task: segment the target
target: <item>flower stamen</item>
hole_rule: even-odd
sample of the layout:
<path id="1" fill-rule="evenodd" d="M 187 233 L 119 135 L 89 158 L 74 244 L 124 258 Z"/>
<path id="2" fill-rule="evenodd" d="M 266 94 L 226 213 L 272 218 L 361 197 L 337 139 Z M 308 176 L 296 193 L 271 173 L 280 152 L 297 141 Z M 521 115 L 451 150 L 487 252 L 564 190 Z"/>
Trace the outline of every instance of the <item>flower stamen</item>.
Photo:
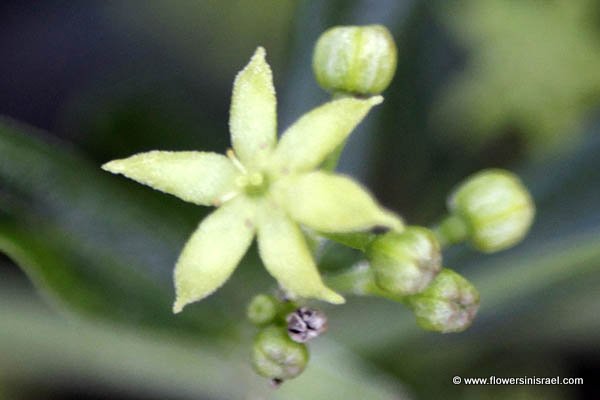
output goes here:
<path id="1" fill-rule="evenodd" d="M 239 193 L 240 192 L 234 191 L 230 192 L 229 192 L 218 198 L 214 199 L 212 203 L 215 207 L 219 207 L 220 206 L 224 203 L 236 197 Z"/>
<path id="2" fill-rule="evenodd" d="M 234 149 L 228 149 L 226 152 L 227 157 L 231 160 L 234 165 L 241 173 L 246 174 L 248 173 L 247 169 L 246 169 L 236 156 L 234 151 L 232 150 Z"/>

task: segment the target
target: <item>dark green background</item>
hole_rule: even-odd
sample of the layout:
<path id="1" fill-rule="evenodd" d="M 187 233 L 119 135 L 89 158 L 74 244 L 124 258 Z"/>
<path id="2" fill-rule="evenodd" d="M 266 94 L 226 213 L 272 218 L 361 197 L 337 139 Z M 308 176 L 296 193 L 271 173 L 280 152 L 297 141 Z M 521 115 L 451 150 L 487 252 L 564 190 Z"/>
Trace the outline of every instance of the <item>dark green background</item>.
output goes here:
<path id="1" fill-rule="evenodd" d="M 494 51 L 494 47 L 472 47 L 454 34 L 448 21 L 448 3 L 386 0 L 376 1 L 183 1 L 65 2 L 4 1 L 0 6 L 0 188 L 0 251 L 8 256 L 0 256 L 0 399 L 257 399 L 263 396 L 285 399 L 596 399 L 592 384 L 600 366 L 600 127 L 593 81 L 582 90 L 578 127 L 558 132 L 560 145 L 546 146 L 544 138 L 533 144 L 526 139 L 533 129 L 507 117 L 494 131 L 452 136 L 434 117 L 442 96 L 452 96 L 449 85 L 469 69 L 478 52 Z M 275 76 L 280 129 L 329 97 L 315 84 L 310 67 L 312 45 L 322 31 L 335 24 L 383 23 L 393 32 L 399 47 L 399 69 L 382 105 L 370 114 L 351 138 L 339 168 L 367 185 L 384 205 L 402 214 L 410 224 L 431 225 L 444 214 L 446 194 L 464 177 L 484 167 L 504 167 L 518 173 L 533 193 L 539 212 L 528 239 L 513 249 L 494 255 L 479 255 L 467 247 L 452 248 L 445 255 L 445 264 L 469 278 L 481 292 L 482 306 L 473 326 L 463 334 L 439 335 L 418 330 L 410 312 L 399 304 L 377 299 L 351 299 L 342 307 L 324 306 L 330 318 L 330 333 L 311 347 L 312 359 L 306 374 L 273 393 L 249 368 L 248 357 L 253 331 L 244 319 L 244 306 L 253 294 L 273 286 L 253 250 L 227 284 L 213 296 L 174 317 L 169 310 L 173 295 L 171 272 L 177 254 L 200 219 L 208 211 L 101 171 L 98 166 L 109 160 L 152 149 L 224 151 L 229 145 L 227 118 L 232 81 L 258 45 L 265 46 Z M 585 377 L 585 386 L 454 386 L 453 377 L 517 376 Z M 323 271 L 347 266 L 357 255 L 338 247 L 330 247 L 323 262 Z M 540 79 L 549 88 L 570 81 L 578 66 L 558 78 L 539 69 Z M 545 8 L 555 1 L 524 0 Z M 552 111 L 539 115 L 552 122 Z M 600 15 L 594 5 L 589 14 Z M 511 65 L 510 50 L 504 62 Z"/>

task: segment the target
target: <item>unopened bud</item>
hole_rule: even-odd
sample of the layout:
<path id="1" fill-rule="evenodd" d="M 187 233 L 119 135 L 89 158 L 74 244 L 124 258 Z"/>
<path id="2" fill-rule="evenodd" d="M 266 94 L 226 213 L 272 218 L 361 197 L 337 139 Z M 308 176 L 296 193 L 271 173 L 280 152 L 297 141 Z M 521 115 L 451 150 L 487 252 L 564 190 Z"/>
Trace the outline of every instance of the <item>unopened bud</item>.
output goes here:
<path id="1" fill-rule="evenodd" d="M 463 222 L 467 237 L 473 246 L 483 252 L 493 252 L 505 249 L 518 243 L 527 233 L 533 221 L 535 210 L 533 201 L 527 189 L 521 182 L 517 176 L 505 170 L 491 169 L 482 171 L 470 177 L 455 190 L 448 200 L 448 207 L 454 219 L 459 218 L 453 222 Z"/>
<path id="2" fill-rule="evenodd" d="M 479 307 L 479 294 L 472 284 L 454 271 L 444 268 L 437 276 L 426 290 L 410 298 L 409 303 L 415 314 L 418 323 L 423 329 L 445 333 L 463 331 L 471 324 Z"/>
<path id="3" fill-rule="evenodd" d="M 395 73 L 397 61 L 397 50 L 392 36 L 385 26 L 377 25 L 370 25 L 366 26 L 340 26 L 332 28 L 322 34 L 316 44 L 313 56 L 313 69 L 320 86 L 329 91 L 351 93 L 362 95 L 368 95 L 379 94 L 388 87 Z"/>
<path id="4" fill-rule="evenodd" d="M 277 301 L 273 296 L 263 294 L 259 294 L 254 297 L 249 304 L 247 310 L 247 317 L 254 325 L 264 325 L 273 321 L 277 315 L 278 310 Z"/>
<path id="5" fill-rule="evenodd" d="M 400 233 L 390 232 L 377 237 L 370 245 L 367 251 L 367 257 L 374 272 L 376 284 L 382 289 L 395 295 L 408 295 L 418 293 L 425 289 L 441 269 L 441 250 L 435 235 L 428 229 L 422 227 L 410 226 Z"/>
<path id="6" fill-rule="evenodd" d="M 288 324 L 287 327 L 290 338 L 296 342 L 303 343 L 308 341 L 317 337 L 326 331 L 328 327 L 326 315 L 322 311 L 310 309 L 305 307 L 301 307 L 294 312 L 289 314 L 286 319 Z"/>
<path id="7" fill-rule="evenodd" d="M 252 363 L 256 372 L 260 375 L 270 379 L 274 383 L 280 383 L 286 380 L 291 379 L 301 374 L 308 362 L 308 352 L 305 345 L 294 341 L 290 339 L 284 327 L 274 326 L 265 327 L 257 336 L 253 345 Z"/>

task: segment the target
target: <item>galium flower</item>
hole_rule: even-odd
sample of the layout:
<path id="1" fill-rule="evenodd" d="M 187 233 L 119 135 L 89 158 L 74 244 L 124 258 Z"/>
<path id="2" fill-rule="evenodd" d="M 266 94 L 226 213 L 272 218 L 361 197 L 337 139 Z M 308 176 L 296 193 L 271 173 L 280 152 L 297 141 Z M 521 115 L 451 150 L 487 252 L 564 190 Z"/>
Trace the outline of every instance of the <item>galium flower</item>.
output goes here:
<path id="1" fill-rule="evenodd" d="M 234 82 L 229 124 L 233 149 L 228 151 L 226 156 L 210 152 L 186 151 L 180 152 L 152 151 L 109 162 L 102 168 L 198 205 L 215 206 L 216 210 L 204 219 L 186 244 L 175 267 L 176 300 L 173 307 L 174 312 L 180 312 L 187 304 L 200 300 L 214 292 L 229 278 L 256 236 L 261 259 L 268 271 L 286 291 L 295 296 L 318 299 L 334 303 L 343 303 L 345 299 L 323 283 L 301 227 L 324 233 L 365 231 L 377 227 L 400 230 L 403 224 L 398 217 L 380 207 L 362 187 L 347 177 L 318 170 L 319 165 L 342 143 L 373 106 L 382 102 L 380 95 L 366 99 L 346 98 L 334 100 L 312 110 L 303 116 L 284 132 L 278 143 L 276 131 L 276 99 L 271 70 L 265 59 L 265 50 L 259 47 L 246 67 L 239 73 Z"/>

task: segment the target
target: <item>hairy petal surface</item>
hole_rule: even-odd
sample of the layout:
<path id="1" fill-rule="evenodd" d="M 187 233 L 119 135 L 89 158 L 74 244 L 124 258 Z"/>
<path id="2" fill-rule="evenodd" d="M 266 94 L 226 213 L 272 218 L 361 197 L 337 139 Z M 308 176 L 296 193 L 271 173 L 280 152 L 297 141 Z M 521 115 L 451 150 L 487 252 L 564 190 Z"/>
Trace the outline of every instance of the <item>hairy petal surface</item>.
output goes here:
<path id="1" fill-rule="evenodd" d="M 289 219 L 285 213 L 274 204 L 269 204 L 261 213 L 258 226 L 258 241 L 260 256 L 270 274 L 274 277 L 285 290 L 302 297 L 319 299 L 336 304 L 344 303 L 344 298 L 324 285 L 301 230 L 294 222 Z"/>
<path id="2" fill-rule="evenodd" d="M 281 186 L 280 193 L 282 203 L 286 205 L 287 210 L 292 219 L 315 230 L 326 233 L 337 232 L 349 232 L 366 231 L 377 227 L 400 230 L 404 227 L 400 218 L 379 206 L 373 197 L 364 188 L 348 177 L 318 171 L 290 178 L 286 184 Z"/>
<path id="3" fill-rule="evenodd" d="M 186 244 L 176 265 L 174 276 L 176 292 L 176 300 L 172 310 L 176 313 L 180 312 L 185 305 L 202 299 L 211 294 L 223 284 L 230 276 L 251 244 L 255 231 L 255 203 L 243 197 L 237 197 L 227 203 L 205 218 Z"/>
<path id="4" fill-rule="evenodd" d="M 237 76 L 234 83 L 230 113 L 230 128 L 232 145 L 238 157 L 243 164 L 249 167 L 259 167 L 270 153 L 276 142 L 276 99 L 271 70 L 265 59 L 265 48 L 259 47 L 254 54 L 249 63 Z"/>
<path id="5" fill-rule="evenodd" d="M 121 174 L 131 179 L 160 191 L 174 195 L 186 201 L 201 205 L 211 205 L 217 203 L 219 198 L 225 194 L 235 190 L 234 179 L 238 172 L 230 160 L 226 157 L 215 153 L 187 151 L 180 152 L 158 151 L 152 151 L 135 155 L 128 158 L 110 161 L 102 166 L 104 170 L 117 174 Z"/>
<path id="6" fill-rule="evenodd" d="M 308 171 L 315 168 L 324 161 L 325 157 L 333 151 L 347 138 L 354 128 L 358 125 L 373 106 L 379 104 L 384 100 L 381 96 L 375 96 L 368 99 L 345 98 L 332 101 L 312 110 L 303 116 L 285 131 L 273 155 L 273 166 L 277 172 L 282 173 Z"/>

